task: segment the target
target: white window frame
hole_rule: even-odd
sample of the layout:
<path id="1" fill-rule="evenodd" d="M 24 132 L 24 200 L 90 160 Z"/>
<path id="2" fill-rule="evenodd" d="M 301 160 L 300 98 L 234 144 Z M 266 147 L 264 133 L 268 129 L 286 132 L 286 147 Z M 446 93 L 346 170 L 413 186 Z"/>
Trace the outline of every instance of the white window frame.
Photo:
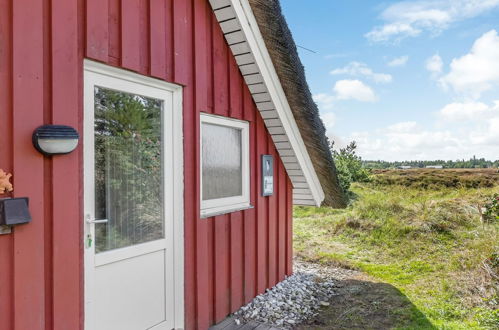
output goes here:
<path id="1" fill-rule="evenodd" d="M 204 218 L 217 215 L 234 212 L 244 209 L 250 208 L 250 171 L 249 164 L 250 160 L 249 147 L 249 122 L 230 118 L 202 113 L 200 120 L 200 187 L 201 209 L 201 217 Z M 242 195 L 238 196 L 227 197 L 207 200 L 203 200 L 203 186 L 202 173 L 203 169 L 202 148 L 203 126 L 204 123 L 238 129 L 241 131 L 241 143 Z"/>

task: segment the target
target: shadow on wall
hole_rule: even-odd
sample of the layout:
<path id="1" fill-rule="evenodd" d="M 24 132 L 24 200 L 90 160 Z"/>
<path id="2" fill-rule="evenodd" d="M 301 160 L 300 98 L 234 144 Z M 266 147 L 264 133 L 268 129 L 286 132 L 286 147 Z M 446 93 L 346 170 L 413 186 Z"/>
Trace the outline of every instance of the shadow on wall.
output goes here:
<path id="1" fill-rule="evenodd" d="M 425 316 L 422 312 L 417 309 L 408 298 L 392 285 L 385 283 L 381 283 L 357 280 L 339 280 L 337 283 L 337 290 L 338 294 L 329 301 L 330 305 L 321 309 L 319 315 L 297 329 L 389 329 L 393 328 L 426 329 L 437 329 Z"/>

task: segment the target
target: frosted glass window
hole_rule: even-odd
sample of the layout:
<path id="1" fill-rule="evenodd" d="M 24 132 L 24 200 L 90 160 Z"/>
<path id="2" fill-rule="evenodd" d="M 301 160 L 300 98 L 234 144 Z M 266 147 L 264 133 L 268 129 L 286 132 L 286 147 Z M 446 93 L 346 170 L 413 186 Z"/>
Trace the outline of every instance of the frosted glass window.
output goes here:
<path id="1" fill-rule="evenodd" d="M 216 214 L 226 213 L 249 206 L 249 126 L 248 122 L 231 119 L 224 117 L 202 114 L 201 119 L 201 200 L 201 213 L 204 217 Z"/>
<path id="2" fill-rule="evenodd" d="M 204 122 L 202 130 L 202 160 L 203 200 L 207 200 L 242 195 L 242 159 L 241 155 L 242 149 L 241 129 L 205 123 Z"/>

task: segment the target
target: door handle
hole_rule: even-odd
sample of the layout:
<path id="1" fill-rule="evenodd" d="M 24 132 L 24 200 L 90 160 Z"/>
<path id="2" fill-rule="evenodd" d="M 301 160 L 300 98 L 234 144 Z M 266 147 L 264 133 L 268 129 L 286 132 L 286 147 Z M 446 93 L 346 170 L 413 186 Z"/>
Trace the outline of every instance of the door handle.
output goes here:
<path id="1" fill-rule="evenodd" d="M 87 214 L 86 219 L 86 223 L 91 224 L 95 224 L 108 223 L 108 219 L 98 219 L 100 220 L 94 219 L 92 220 L 89 214 L 88 216 Z"/>

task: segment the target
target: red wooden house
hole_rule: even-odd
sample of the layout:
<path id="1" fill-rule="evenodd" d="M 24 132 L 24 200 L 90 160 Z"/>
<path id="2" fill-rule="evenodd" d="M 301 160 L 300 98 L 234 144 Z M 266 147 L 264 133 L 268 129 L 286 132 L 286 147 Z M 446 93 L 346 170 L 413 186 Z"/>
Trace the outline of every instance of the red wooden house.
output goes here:
<path id="1" fill-rule="evenodd" d="M 0 168 L 12 175 L 13 191 L 2 194 L 4 208 L 27 209 L 25 197 L 29 198 L 30 223 L 0 226 L 0 329 L 32 330 L 41 329 L 71 330 L 76 329 L 130 330 L 182 328 L 206 329 L 292 273 L 292 205 L 344 205 L 318 109 L 313 103 L 294 44 L 276 0 L 0 0 Z M 71 141 L 63 139 L 68 131 L 80 133 L 78 146 L 69 154 Z M 12 216 L 4 212 L 3 221 Z"/>

